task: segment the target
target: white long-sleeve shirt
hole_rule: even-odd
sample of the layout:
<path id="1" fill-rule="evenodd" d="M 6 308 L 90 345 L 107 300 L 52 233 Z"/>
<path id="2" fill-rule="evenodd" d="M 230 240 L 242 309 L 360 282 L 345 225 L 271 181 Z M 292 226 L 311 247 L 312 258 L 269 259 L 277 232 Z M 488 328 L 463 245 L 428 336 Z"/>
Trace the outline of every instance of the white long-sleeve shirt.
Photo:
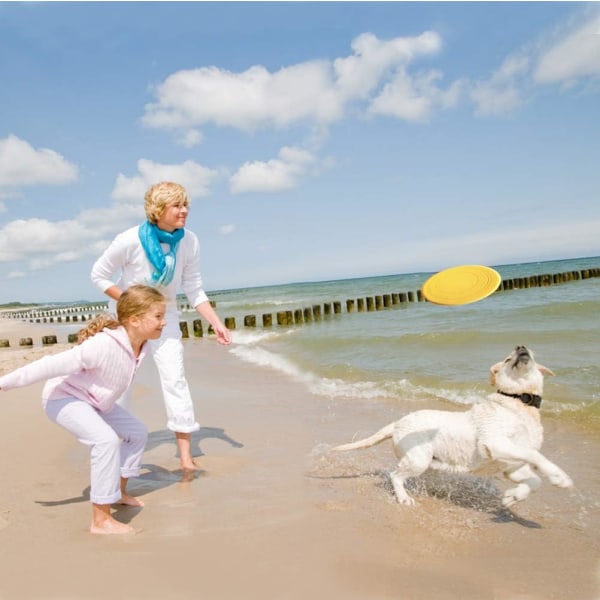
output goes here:
<path id="1" fill-rule="evenodd" d="M 0 377 L 0 388 L 4 390 L 25 386 L 47 379 L 42 395 L 44 403 L 51 400 L 72 397 L 85 401 L 103 413 L 109 412 L 131 383 L 139 365 L 145 355 L 145 344 L 136 359 L 126 330 L 121 326 L 116 329 L 105 329 L 82 343 L 64 352 L 46 356 Z"/>
<path id="2" fill-rule="evenodd" d="M 146 255 L 138 235 L 139 226 L 135 226 L 117 235 L 111 244 L 93 265 L 91 275 L 92 282 L 103 292 L 115 285 L 124 290 L 134 284 L 150 284 L 153 268 Z M 167 312 L 176 311 L 176 295 L 179 289 L 185 293 L 190 303 L 194 307 L 208 299 L 203 287 L 199 266 L 200 245 L 197 236 L 192 232 L 186 229 L 177 249 L 175 270 L 173 280 L 169 285 L 160 287 L 168 302 Z M 164 251 L 168 251 L 168 244 L 161 244 Z"/>

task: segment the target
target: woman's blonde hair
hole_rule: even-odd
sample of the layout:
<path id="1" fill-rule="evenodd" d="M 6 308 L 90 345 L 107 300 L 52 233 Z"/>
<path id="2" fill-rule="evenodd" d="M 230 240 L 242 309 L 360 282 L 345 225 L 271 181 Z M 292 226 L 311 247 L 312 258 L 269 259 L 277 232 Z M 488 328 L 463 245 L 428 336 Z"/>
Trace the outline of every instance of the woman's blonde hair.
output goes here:
<path id="1" fill-rule="evenodd" d="M 136 284 L 124 291 L 117 302 L 117 316 L 109 314 L 100 314 L 88 323 L 86 327 L 82 329 L 78 332 L 78 343 L 81 343 L 106 328 L 111 329 L 115 329 L 124 324 L 133 317 L 142 316 L 147 313 L 151 309 L 153 305 L 159 302 L 165 302 L 165 296 L 157 289 L 150 286 L 140 284 Z"/>
<path id="2" fill-rule="evenodd" d="M 161 182 L 153 185 L 148 189 L 145 195 L 145 211 L 147 220 L 155 225 L 167 206 L 181 202 L 186 206 L 189 206 L 189 199 L 185 188 L 179 184 L 171 182 Z"/>

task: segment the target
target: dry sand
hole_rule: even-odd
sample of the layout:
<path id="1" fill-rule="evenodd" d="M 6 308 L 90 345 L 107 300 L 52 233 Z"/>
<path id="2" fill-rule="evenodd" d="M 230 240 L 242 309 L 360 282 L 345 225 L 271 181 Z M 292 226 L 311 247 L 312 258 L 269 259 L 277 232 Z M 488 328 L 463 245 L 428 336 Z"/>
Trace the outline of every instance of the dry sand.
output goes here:
<path id="1" fill-rule="evenodd" d="M 600 484 L 597 467 L 600 461 L 600 443 L 573 433 L 557 422 L 546 421 L 545 453 L 571 474 L 578 488 L 570 492 L 548 485 L 509 513 L 498 506 L 502 481 L 471 477 L 424 478 L 415 484 L 416 507 L 397 506 L 385 471 L 393 466 L 392 446 L 385 443 L 373 449 L 331 457 L 327 447 L 372 432 L 398 416 L 398 404 L 327 399 L 311 395 L 305 387 L 276 372 L 245 364 L 211 339 L 186 340 L 186 366 L 202 430 L 193 436 L 200 472 L 192 480 L 180 472 L 172 434 L 167 430 L 153 361 L 145 362 L 136 380 L 132 410 L 145 421 L 151 432 L 141 477 L 130 482 L 130 492 L 144 497 L 145 509 L 119 507 L 115 517 L 141 530 L 134 536 L 94 536 L 86 532 L 90 521 L 88 451 L 46 418 L 40 406 L 41 384 L 0 395 L 0 452 L 2 456 L 0 496 L 0 600 L 33 599 L 252 599 L 550 600 L 597 600 L 600 596 Z M 0 373 L 47 352 L 68 348 L 60 345 L 46 348 L 0 350 Z"/>

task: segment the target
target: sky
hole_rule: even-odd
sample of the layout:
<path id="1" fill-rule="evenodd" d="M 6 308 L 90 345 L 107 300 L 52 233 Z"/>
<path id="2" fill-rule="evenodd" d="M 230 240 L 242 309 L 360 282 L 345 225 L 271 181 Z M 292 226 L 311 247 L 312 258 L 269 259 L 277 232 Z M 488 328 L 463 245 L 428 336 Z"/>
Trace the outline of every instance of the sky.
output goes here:
<path id="1" fill-rule="evenodd" d="M 167 179 L 185 185 L 192 201 L 187 226 L 201 238 L 201 273 L 207 291 L 402 273 L 433 272 L 461 264 L 497 265 L 600 255 L 600 2 L 4 2 L 0 3 L 0 303 L 96 300 L 104 297 L 90 282 L 90 267 L 117 233 L 144 221 L 143 196 L 150 184 Z"/>

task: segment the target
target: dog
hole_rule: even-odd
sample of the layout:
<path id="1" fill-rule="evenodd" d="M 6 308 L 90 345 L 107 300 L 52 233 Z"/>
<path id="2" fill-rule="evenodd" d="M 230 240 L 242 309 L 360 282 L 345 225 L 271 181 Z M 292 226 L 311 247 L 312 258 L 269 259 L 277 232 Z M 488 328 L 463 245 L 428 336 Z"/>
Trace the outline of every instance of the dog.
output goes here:
<path id="1" fill-rule="evenodd" d="M 433 410 L 418 410 L 386 426 L 368 438 L 334 447 L 333 451 L 345 451 L 370 447 L 392 438 L 398 465 L 390 474 L 397 502 L 404 505 L 414 505 L 414 499 L 408 495 L 404 483 L 409 478 L 419 476 L 429 469 L 475 473 L 483 468 L 500 467 L 507 478 L 517 484 L 504 492 L 501 505 L 506 508 L 525 499 L 543 483 L 537 473 L 547 477 L 553 485 L 567 489 L 574 484 L 569 476 L 539 452 L 544 438 L 539 410 L 543 389 L 544 375 L 555 375 L 550 369 L 536 363 L 533 352 L 524 346 L 517 346 L 508 357 L 490 368 L 490 383 L 497 391 L 489 395 L 487 400 L 473 405 L 469 410 L 460 412 Z"/>

